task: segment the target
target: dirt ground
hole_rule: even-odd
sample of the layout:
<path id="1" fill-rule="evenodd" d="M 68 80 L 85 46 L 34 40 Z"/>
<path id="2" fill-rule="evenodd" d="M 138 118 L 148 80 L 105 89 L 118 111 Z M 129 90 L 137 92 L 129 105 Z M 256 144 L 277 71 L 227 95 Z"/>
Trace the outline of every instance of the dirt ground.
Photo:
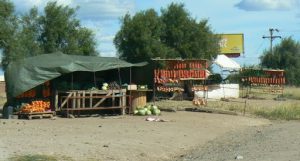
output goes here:
<path id="1" fill-rule="evenodd" d="M 272 122 L 272 124 L 268 126 L 261 126 L 246 128 L 242 130 L 232 131 L 214 140 L 209 142 L 203 146 L 198 147 L 186 154 L 171 160 L 184 161 L 229 161 L 240 159 L 244 161 L 300 161 L 300 154 L 299 150 L 300 144 L 300 121 L 287 121 L 285 122 Z"/>
<path id="2" fill-rule="evenodd" d="M 65 118 L 57 118 L 54 120 L 47 119 L 37 120 L 20 120 L 12 119 L 8 120 L 0 119 L 0 160 L 7 160 L 7 158 L 17 155 L 37 154 L 48 155 L 61 156 L 61 158 L 70 158 L 77 161 L 113 160 L 124 161 L 138 161 L 173 160 L 176 158 L 183 159 L 179 156 L 185 156 L 193 149 L 197 149 L 206 145 L 210 142 L 223 136 L 228 133 L 240 131 L 251 127 L 258 128 L 262 126 L 270 125 L 270 121 L 263 119 L 217 114 L 213 114 L 194 112 L 163 112 L 159 119 L 169 120 L 169 122 L 149 122 L 145 121 L 146 117 L 125 115 L 127 116 L 95 117 L 84 117 L 71 119 Z"/>

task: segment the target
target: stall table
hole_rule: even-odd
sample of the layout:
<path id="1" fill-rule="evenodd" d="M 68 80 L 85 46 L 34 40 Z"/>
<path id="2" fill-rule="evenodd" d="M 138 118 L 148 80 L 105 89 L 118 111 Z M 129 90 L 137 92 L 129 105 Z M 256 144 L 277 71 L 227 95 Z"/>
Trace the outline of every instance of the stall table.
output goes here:
<path id="1" fill-rule="evenodd" d="M 61 91 L 57 91 L 56 94 L 55 99 L 55 107 L 57 111 L 72 111 L 91 110 L 95 110 L 120 109 L 122 115 L 125 114 L 126 107 L 126 89 L 116 89 L 112 90 L 79 90 Z"/>

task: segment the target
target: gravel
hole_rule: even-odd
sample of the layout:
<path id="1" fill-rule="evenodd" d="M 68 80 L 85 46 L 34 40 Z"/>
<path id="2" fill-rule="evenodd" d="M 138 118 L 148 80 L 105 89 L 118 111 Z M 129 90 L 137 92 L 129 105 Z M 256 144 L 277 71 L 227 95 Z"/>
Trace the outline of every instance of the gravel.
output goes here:
<path id="1" fill-rule="evenodd" d="M 172 160 L 181 161 L 226 161 L 236 160 L 251 161 L 298 161 L 300 158 L 300 153 L 299 149 L 300 145 L 300 121 L 292 121 L 280 122 L 276 121 L 271 123 L 273 124 L 266 126 L 260 126 L 250 127 L 234 131 L 229 132 L 222 136 L 217 138 L 213 141 L 209 142 L 203 146 L 196 148 L 188 153 Z"/>

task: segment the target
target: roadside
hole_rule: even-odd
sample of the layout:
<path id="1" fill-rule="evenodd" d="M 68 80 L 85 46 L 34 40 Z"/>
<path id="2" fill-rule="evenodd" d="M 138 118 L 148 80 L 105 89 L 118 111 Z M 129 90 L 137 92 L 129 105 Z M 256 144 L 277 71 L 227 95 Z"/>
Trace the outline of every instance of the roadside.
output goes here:
<path id="1" fill-rule="evenodd" d="M 231 131 L 235 131 L 250 126 L 258 126 L 270 124 L 269 120 L 237 116 L 217 114 L 211 114 L 195 112 L 164 112 L 159 118 L 171 121 L 168 122 L 147 122 L 143 116 L 136 116 L 100 117 L 74 118 L 76 119 L 59 118 L 52 120 L 45 119 L 39 120 L 13 120 L 15 119 L 6 120 L 0 119 L 0 154 L 0 160 L 7 160 L 7 158 L 18 155 L 39 155 L 62 156 L 56 160 L 64 160 L 61 158 L 66 158 L 81 161 L 98 160 L 139 161 L 168 160 L 176 156 L 185 154 L 191 149 L 195 147 L 202 146 L 209 141 L 211 141 Z"/>
<path id="2" fill-rule="evenodd" d="M 185 161 L 230 161 L 240 159 L 244 161 L 298 161 L 300 158 L 300 154 L 299 150 L 300 144 L 300 121 L 282 121 L 284 122 L 273 121 L 272 125 L 264 126 L 249 127 L 242 130 L 232 131 L 214 140 L 209 142 L 204 146 L 196 148 L 188 153 L 177 158 L 172 159 L 170 160 Z"/>

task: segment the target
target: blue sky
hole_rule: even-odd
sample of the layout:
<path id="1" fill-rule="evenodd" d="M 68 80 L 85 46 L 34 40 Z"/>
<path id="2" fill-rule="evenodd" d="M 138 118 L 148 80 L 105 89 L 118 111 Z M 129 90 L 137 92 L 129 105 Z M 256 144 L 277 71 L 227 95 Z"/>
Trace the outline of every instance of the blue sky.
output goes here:
<path id="1" fill-rule="evenodd" d="M 184 3 L 186 9 L 192 16 L 198 20 L 204 19 L 208 19 L 212 30 L 216 33 L 244 33 L 245 43 L 245 55 L 236 60 L 242 65 L 259 64 L 259 57 L 264 50 L 269 47 L 269 40 L 261 37 L 269 35 L 268 28 L 276 28 L 280 31 L 274 34 L 284 37 L 290 36 L 296 40 L 300 41 L 300 0 L 208 0 L 123 0 L 58 0 L 58 4 L 68 5 L 72 7 L 80 6 L 76 16 L 81 20 L 82 25 L 91 29 L 95 32 L 98 45 L 97 49 L 99 50 L 102 56 L 116 56 L 116 50 L 112 42 L 115 35 L 120 28 L 120 23 L 119 19 L 127 12 L 133 15 L 136 12 L 153 8 L 159 13 L 161 8 L 165 8 L 172 2 Z M 50 0 L 12 0 L 15 5 L 17 13 L 24 14 L 30 7 L 37 6 L 41 12 L 43 8 Z M 277 39 L 273 41 L 275 44 L 281 41 Z"/>

